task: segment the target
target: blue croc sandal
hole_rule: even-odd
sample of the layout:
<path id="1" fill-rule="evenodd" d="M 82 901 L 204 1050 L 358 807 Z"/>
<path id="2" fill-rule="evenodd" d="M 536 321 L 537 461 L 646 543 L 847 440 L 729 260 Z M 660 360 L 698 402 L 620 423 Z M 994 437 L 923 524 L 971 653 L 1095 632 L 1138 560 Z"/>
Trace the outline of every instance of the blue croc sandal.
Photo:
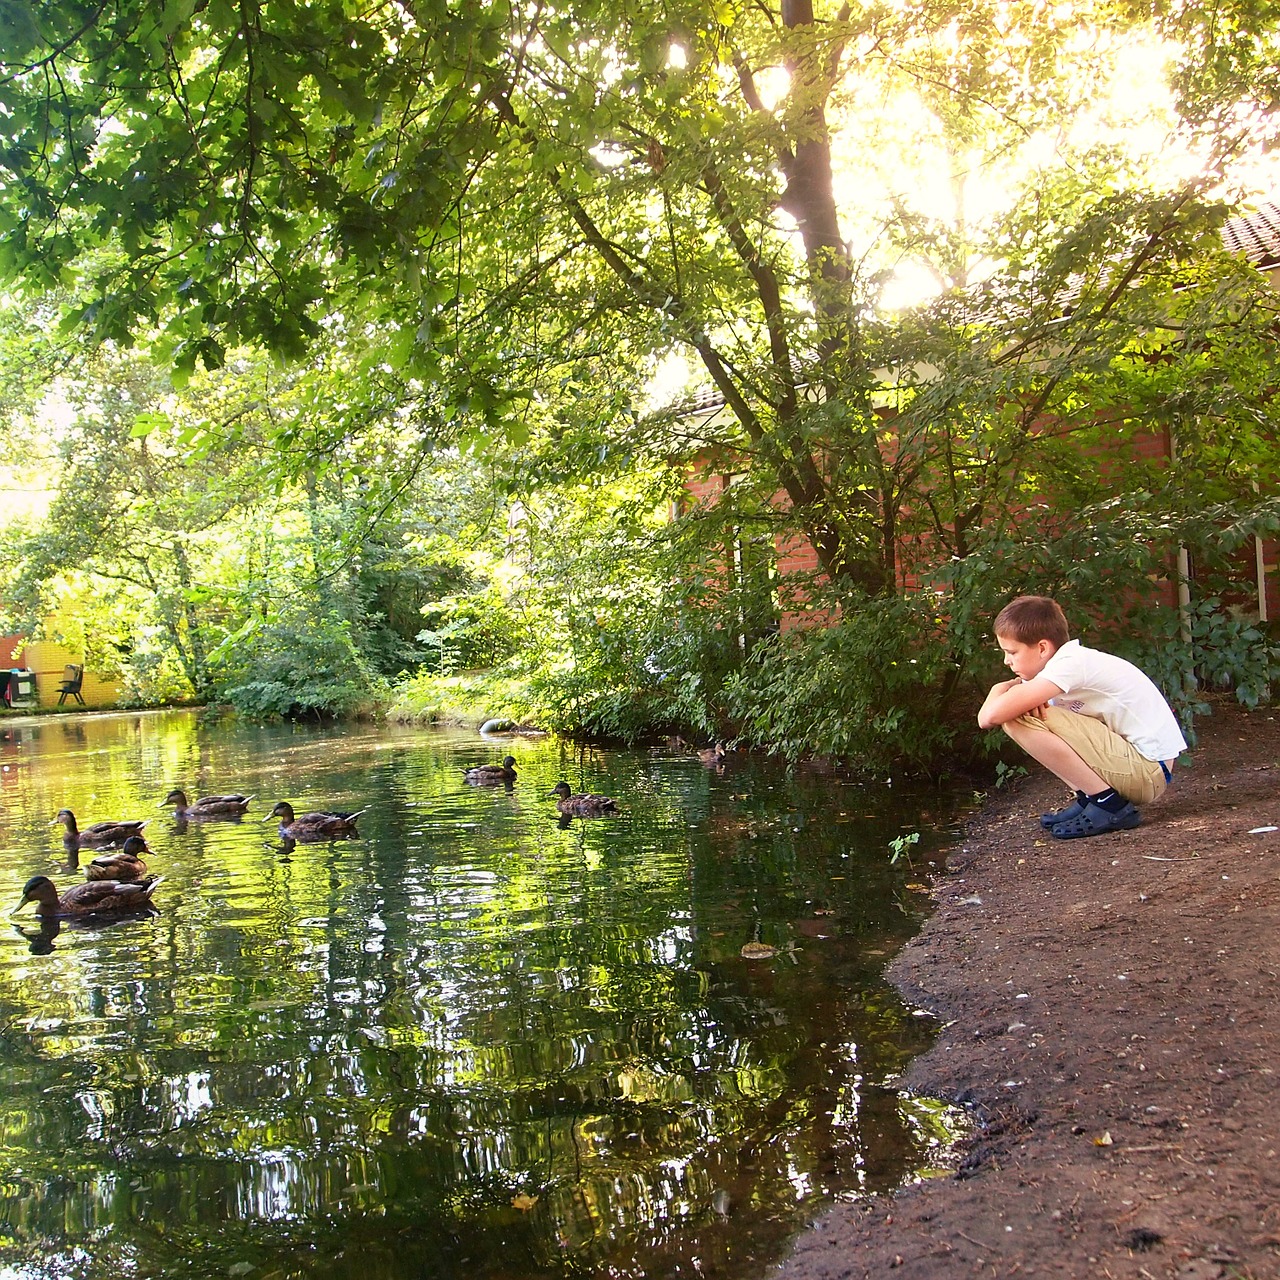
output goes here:
<path id="1" fill-rule="evenodd" d="M 1060 811 L 1040 815 L 1040 824 L 1046 830 L 1051 831 L 1054 826 L 1078 817 L 1084 812 L 1086 802 L 1076 798 Z"/>
<path id="2" fill-rule="evenodd" d="M 1052 837 L 1060 839 L 1078 838 L 1135 828 L 1141 823 L 1139 811 L 1129 802 L 1119 811 L 1111 812 L 1089 801 L 1077 816 L 1054 825 L 1050 830 Z"/>

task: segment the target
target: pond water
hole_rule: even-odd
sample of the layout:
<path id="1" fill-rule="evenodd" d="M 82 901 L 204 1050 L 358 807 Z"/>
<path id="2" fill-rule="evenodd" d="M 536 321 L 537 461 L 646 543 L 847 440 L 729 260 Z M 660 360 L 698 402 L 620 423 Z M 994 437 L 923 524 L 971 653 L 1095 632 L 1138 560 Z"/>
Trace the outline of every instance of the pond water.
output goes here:
<path id="1" fill-rule="evenodd" d="M 0 912 L 16 907 L 28 876 L 47 873 L 61 890 L 75 883 L 53 815 L 67 805 L 81 821 L 147 817 L 158 914 L 101 928 L 41 929 L 30 906 L 0 927 L 0 1275 L 522 1280 L 575 1276 L 759 1277 L 795 1230 L 834 1198 L 890 1188 L 929 1170 L 953 1135 L 954 1116 L 896 1091 L 893 1078 L 933 1034 L 884 984 L 882 968 L 930 909 L 921 882 L 957 817 L 945 795 L 857 787 L 839 775 L 741 758 L 719 771 L 672 750 L 612 751 L 544 739 L 484 740 L 472 733 L 376 727 L 204 726 L 189 712 L 12 719 L 0 724 Z M 263 817 L 282 798 L 297 808 L 363 809 L 358 838 L 286 848 Z M 244 820 L 180 824 L 157 804 L 174 785 L 195 794 L 242 791 L 257 797 Z M 548 793 L 558 780 L 617 798 L 616 818 L 560 820 Z M 497 761 L 509 751 L 518 759 L 514 785 L 478 788 L 462 783 L 463 766 Z M 894 864 L 888 842 L 918 830 L 923 839 Z M 777 949 L 769 959 L 742 958 L 752 941 Z"/>

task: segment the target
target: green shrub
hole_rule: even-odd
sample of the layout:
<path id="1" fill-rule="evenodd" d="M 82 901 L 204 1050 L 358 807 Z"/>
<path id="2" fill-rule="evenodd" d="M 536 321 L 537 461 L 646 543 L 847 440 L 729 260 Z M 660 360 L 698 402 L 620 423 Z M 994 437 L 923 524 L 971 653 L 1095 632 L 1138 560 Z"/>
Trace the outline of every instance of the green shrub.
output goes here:
<path id="1" fill-rule="evenodd" d="M 1212 710 L 1204 694 L 1228 692 L 1249 709 L 1271 702 L 1280 685 L 1280 645 L 1256 622 L 1236 616 L 1216 596 L 1190 603 L 1184 610 L 1161 609 L 1142 619 L 1141 627 L 1115 641 L 1114 650 L 1139 665 L 1165 692 L 1193 742 L 1195 717 Z"/>
<path id="2" fill-rule="evenodd" d="M 425 665 L 437 675 L 450 675 L 458 671 L 495 666 L 507 659 L 518 647 L 523 629 L 519 618 L 495 587 L 481 593 L 448 597 L 423 606 L 421 613 L 425 626 L 415 637 L 425 647 L 428 655 Z"/>
<path id="3" fill-rule="evenodd" d="M 403 678 L 394 688 L 387 711 L 388 718 L 401 722 L 464 725 L 475 728 L 492 718 L 505 718 L 521 724 L 543 725 L 543 721 L 529 694 L 525 680 L 504 671 L 481 671 L 441 677 L 430 672 L 419 672 Z"/>
<path id="4" fill-rule="evenodd" d="M 1168 698 L 1192 742 L 1195 717 L 1210 711 L 1205 692 L 1229 692 L 1249 708 L 1272 701 L 1280 687 L 1280 646 L 1273 631 L 1251 619 L 1247 608 L 1227 604 L 1227 591 L 1240 592 L 1238 550 L 1255 527 L 1270 528 L 1267 504 L 1254 513 L 1217 508 L 1176 523 L 1144 506 L 1147 495 L 1133 494 L 1079 511 L 1068 524 L 1056 524 L 1046 508 L 1044 519 L 1008 535 L 987 533 L 973 555 L 952 562 L 937 577 L 944 586 L 952 652 L 971 674 L 979 691 L 1003 674 L 990 629 L 995 613 L 1016 594 L 1052 595 L 1064 607 L 1073 633 L 1085 643 L 1126 657 L 1150 676 Z M 1197 567 L 1193 598 L 1181 608 L 1167 602 L 1175 587 L 1174 557 L 1177 546 L 1187 546 Z"/>
<path id="5" fill-rule="evenodd" d="M 388 690 L 352 640 L 348 623 L 344 619 L 300 613 L 288 619 L 265 623 L 251 622 L 223 643 L 212 657 L 224 670 L 217 695 L 249 718 L 264 719 L 310 716 L 348 717 L 373 713 L 386 701 Z"/>
<path id="6" fill-rule="evenodd" d="M 950 696 L 958 670 L 949 652 L 944 621 L 933 612 L 931 596 L 905 599 L 871 599 L 849 607 L 830 625 L 789 632 L 758 645 L 741 672 L 725 682 L 724 705 L 742 735 L 792 759 L 811 754 L 837 756 L 868 773 L 927 772 L 952 755 L 973 717 L 967 708 L 955 708 Z"/>
<path id="7" fill-rule="evenodd" d="M 147 707 L 180 704 L 191 701 L 193 696 L 190 682 L 170 647 L 150 641 L 150 637 L 144 637 L 121 661 L 118 672 L 121 685 L 120 705 L 131 707 Z"/>

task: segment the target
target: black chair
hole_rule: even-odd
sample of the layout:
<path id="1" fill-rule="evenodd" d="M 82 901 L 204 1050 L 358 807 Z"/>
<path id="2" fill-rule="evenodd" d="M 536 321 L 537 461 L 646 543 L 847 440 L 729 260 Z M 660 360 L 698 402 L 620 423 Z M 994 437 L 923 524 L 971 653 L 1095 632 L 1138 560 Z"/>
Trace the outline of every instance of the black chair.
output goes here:
<path id="1" fill-rule="evenodd" d="M 58 705 L 62 705 L 68 696 L 72 696 L 81 706 L 85 705 L 80 691 L 82 686 L 84 669 L 82 665 L 69 664 L 64 667 L 64 678 L 59 685 L 59 692 Z"/>

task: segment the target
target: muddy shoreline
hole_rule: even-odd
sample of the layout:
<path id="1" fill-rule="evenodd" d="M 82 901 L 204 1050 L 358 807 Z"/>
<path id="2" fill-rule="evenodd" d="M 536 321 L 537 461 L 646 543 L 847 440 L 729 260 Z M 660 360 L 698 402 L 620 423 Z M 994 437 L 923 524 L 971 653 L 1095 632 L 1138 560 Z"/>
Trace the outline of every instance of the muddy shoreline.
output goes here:
<path id="1" fill-rule="evenodd" d="M 835 1207 L 800 1237 L 772 1277 L 806 1280 L 892 1275 L 897 1280 L 1016 1276 L 1265 1280 L 1280 1274 L 1280 832 L 1256 829 L 1280 825 L 1280 715 L 1222 704 L 1199 726 L 1201 738 L 1166 797 L 1147 809 L 1137 830 L 1063 843 L 1042 833 L 1036 815 L 1061 804 L 1063 789 L 1042 774 L 997 794 L 970 823 L 933 887 L 938 909 L 921 934 L 892 963 L 889 976 L 909 1002 L 934 1012 L 945 1024 L 934 1047 L 912 1065 L 905 1083 L 916 1092 L 966 1104 L 979 1122 L 958 1153 L 958 1171 L 885 1196 Z"/>

